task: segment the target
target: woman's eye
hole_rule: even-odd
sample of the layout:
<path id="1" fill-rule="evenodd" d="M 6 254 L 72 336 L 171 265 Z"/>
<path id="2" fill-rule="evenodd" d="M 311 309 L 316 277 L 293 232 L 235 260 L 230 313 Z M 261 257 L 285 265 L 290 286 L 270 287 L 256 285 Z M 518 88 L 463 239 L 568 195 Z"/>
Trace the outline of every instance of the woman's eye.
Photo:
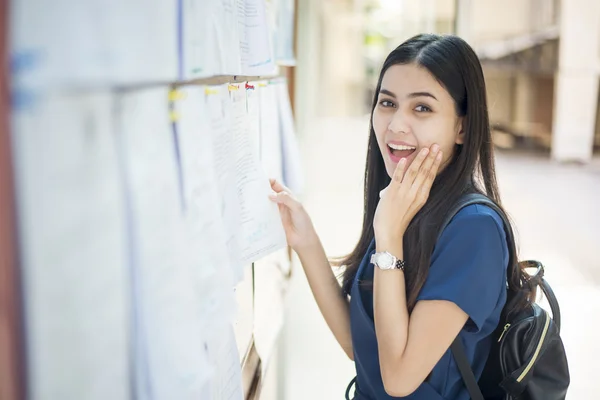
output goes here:
<path id="1" fill-rule="evenodd" d="M 432 110 L 428 107 L 424 105 L 418 105 L 415 109 L 415 111 L 420 112 L 431 112 Z"/>
<path id="2" fill-rule="evenodd" d="M 385 108 L 394 107 L 394 103 L 388 100 L 383 100 L 378 103 Z"/>

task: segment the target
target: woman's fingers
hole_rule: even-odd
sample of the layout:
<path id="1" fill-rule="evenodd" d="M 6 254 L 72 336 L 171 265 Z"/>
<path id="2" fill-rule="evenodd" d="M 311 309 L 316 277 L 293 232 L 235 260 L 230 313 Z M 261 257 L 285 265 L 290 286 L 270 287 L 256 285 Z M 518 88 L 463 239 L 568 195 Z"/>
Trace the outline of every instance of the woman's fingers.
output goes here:
<path id="1" fill-rule="evenodd" d="M 277 179 L 269 179 L 272 188 L 274 192 L 268 197 L 273 201 L 281 205 L 285 205 L 292 210 L 296 210 L 300 207 L 300 203 L 296 200 L 289 189 L 281 183 L 276 180 Z"/>
<path id="2" fill-rule="evenodd" d="M 413 185 L 412 190 L 419 203 L 424 203 L 427 199 L 440 166 L 443 154 L 439 151 L 439 147 L 432 147 L 432 151 L 423 164 Z"/>
<path id="3" fill-rule="evenodd" d="M 443 158 L 443 154 L 442 151 L 439 151 L 436 156 L 434 162 L 432 166 L 429 174 L 427 178 L 426 182 L 429 186 L 430 189 L 436 177 Z"/>
<path id="4" fill-rule="evenodd" d="M 402 158 L 398 163 L 394 172 L 392 183 L 390 186 L 394 184 L 398 187 L 402 183 L 405 169 L 406 167 L 406 159 Z M 384 189 L 385 190 L 387 190 L 389 186 Z M 380 198 L 382 194 L 383 193 L 380 193 Z"/>
<path id="5" fill-rule="evenodd" d="M 280 182 L 273 178 L 270 178 L 269 180 L 271 188 L 277 193 L 284 191 L 290 193 L 292 191 Z"/>
<path id="6" fill-rule="evenodd" d="M 413 184 L 418 175 L 420 169 L 423 162 L 427 157 L 430 152 L 429 148 L 423 148 L 419 153 L 413 161 L 408 169 L 404 175 L 404 178 L 400 181 L 409 189 Z"/>
<path id="7" fill-rule="evenodd" d="M 275 179 L 274 178 L 270 178 L 269 181 L 271 188 L 276 192 L 284 191 L 285 189 L 282 184 Z"/>
<path id="8" fill-rule="evenodd" d="M 421 164 L 417 174 L 413 182 L 412 187 L 419 188 L 426 180 L 430 175 L 433 166 L 437 156 L 439 152 L 439 145 L 434 144 L 431 148 L 428 155 Z"/>
<path id="9" fill-rule="evenodd" d="M 291 210 L 296 210 L 300 209 L 301 205 L 288 191 L 282 191 L 277 193 L 273 193 L 269 195 L 269 199 L 278 204 L 283 204 Z"/>

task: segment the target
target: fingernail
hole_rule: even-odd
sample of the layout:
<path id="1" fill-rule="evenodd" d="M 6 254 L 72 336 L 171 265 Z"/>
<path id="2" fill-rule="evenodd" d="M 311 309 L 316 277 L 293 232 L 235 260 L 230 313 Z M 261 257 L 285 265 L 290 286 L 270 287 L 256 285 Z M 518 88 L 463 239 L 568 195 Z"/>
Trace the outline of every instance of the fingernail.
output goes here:
<path id="1" fill-rule="evenodd" d="M 423 155 L 427 155 L 429 151 L 429 150 L 428 148 L 424 148 L 421 153 Z"/>
<path id="2" fill-rule="evenodd" d="M 403 165 L 404 163 L 405 165 L 406 159 L 407 158 L 400 158 L 402 159 L 398 162 Z"/>
<path id="3" fill-rule="evenodd" d="M 438 152 L 439 150 L 439 146 L 438 144 L 434 144 L 432 148 L 432 150 L 434 154 Z"/>
<path id="4" fill-rule="evenodd" d="M 442 153 L 441 151 L 437 154 L 436 158 L 437 160 L 441 160 L 442 158 Z"/>

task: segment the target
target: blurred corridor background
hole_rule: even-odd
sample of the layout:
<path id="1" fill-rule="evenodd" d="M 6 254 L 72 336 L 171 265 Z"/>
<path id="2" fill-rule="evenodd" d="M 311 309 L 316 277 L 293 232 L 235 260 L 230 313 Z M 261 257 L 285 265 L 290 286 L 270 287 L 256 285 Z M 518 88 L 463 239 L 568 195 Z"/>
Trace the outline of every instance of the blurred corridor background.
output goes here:
<path id="1" fill-rule="evenodd" d="M 562 334 L 570 364 L 572 381 L 567 399 L 596 399 L 600 390 L 595 362 L 600 356 L 600 348 L 594 332 L 600 325 L 595 315 L 600 314 L 600 258 L 597 253 L 600 236 L 600 156 L 600 104 L 599 100 L 600 52 L 600 3 L 594 0 L 505 0 L 456 0 L 390 1 L 340 0 L 336 1 L 299 1 L 298 66 L 296 81 L 296 115 L 304 158 L 307 187 L 304 199 L 330 256 L 347 254 L 357 242 L 362 220 L 362 186 L 368 129 L 368 115 L 379 70 L 385 56 L 402 41 L 420 32 L 455 33 L 466 39 L 476 50 L 484 66 L 493 131 L 501 196 L 517 227 L 521 259 L 539 259 L 546 265 L 546 278 L 556 290 L 564 320 Z M 346 386 L 355 374 L 353 363 L 348 360 L 327 327 L 316 306 L 302 270 L 298 263 L 290 290 L 279 361 L 280 379 L 276 398 L 289 400 L 342 398 Z"/>

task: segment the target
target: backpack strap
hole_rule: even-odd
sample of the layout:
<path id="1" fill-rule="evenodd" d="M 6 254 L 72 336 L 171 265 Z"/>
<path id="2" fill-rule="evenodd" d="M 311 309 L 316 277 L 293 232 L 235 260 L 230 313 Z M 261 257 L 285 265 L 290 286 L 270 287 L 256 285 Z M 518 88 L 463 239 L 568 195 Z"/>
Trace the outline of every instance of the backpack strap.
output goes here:
<path id="1" fill-rule="evenodd" d="M 557 328 L 558 333 L 560 333 L 561 321 L 560 307 L 552 289 L 545 279 L 542 278 L 539 285 L 543 292 L 545 297 L 549 304 L 552 312 L 552 319 L 554 323 Z"/>
<path id="2" fill-rule="evenodd" d="M 452 343 L 450 348 L 468 392 L 472 400 L 484 400 L 484 398 L 467 357 L 463 344 L 459 336 L 457 336 Z M 448 214 L 440 230 L 440 237 L 444 230 L 457 213 L 464 207 L 474 204 L 482 204 L 491 208 L 499 214 L 503 220 L 505 229 L 509 243 L 514 240 L 512 230 L 505 220 L 504 214 L 501 210 L 494 202 L 484 195 L 477 193 L 471 193 L 462 197 L 460 200 Z"/>
<path id="3" fill-rule="evenodd" d="M 345 400 L 351 400 L 350 397 L 350 393 L 352 386 L 355 386 L 357 377 L 355 376 L 350 382 L 347 387 L 345 394 Z M 356 392 L 356 387 L 355 390 Z"/>
<path id="4" fill-rule="evenodd" d="M 470 396 L 471 400 L 485 400 L 479 387 L 467 357 L 462 343 L 458 335 L 451 345 L 451 350 L 456 362 L 463 380 Z"/>
<path id="5" fill-rule="evenodd" d="M 445 220 L 441 227 L 438 240 L 446 227 L 460 210 L 470 205 L 477 204 L 485 205 L 497 212 L 504 222 L 504 229 L 507 236 L 507 240 L 510 242 L 514 242 L 514 235 L 503 212 L 496 203 L 483 194 L 477 193 L 468 193 L 470 194 L 463 195 L 457 203 L 447 215 Z"/>
<path id="6" fill-rule="evenodd" d="M 561 319 L 560 308 L 554 292 L 544 277 L 544 267 L 541 262 L 534 260 L 529 260 L 527 261 L 523 261 L 519 263 L 522 268 L 527 268 L 536 269 L 536 273 L 528 278 L 528 283 L 532 289 L 536 287 L 541 289 L 543 294 L 549 305 L 552 313 L 552 318 L 559 334 L 560 333 Z"/>

